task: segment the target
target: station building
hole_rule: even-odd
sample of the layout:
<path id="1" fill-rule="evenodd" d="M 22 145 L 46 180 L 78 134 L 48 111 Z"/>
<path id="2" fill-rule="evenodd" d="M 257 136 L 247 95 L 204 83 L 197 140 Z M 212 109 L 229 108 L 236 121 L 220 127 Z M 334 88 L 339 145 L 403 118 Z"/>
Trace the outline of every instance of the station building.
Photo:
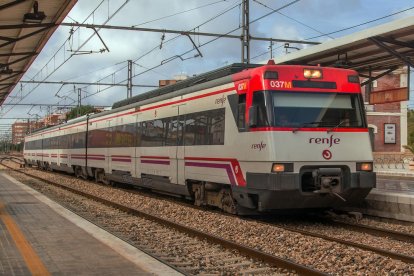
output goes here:
<path id="1" fill-rule="evenodd" d="M 24 141 L 24 136 L 25 138 L 26 134 L 36 129 L 42 128 L 45 124 L 41 121 L 27 121 L 25 122 L 16 122 L 12 124 L 12 144 L 18 144 Z"/>
<path id="2" fill-rule="evenodd" d="M 380 152 L 397 153 L 405 151 L 402 145 L 407 145 L 407 131 L 408 127 L 407 123 L 408 101 L 394 101 L 389 99 L 390 102 L 379 104 L 369 104 L 368 96 L 364 85 L 362 88 L 365 96 L 365 103 L 368 125 L 370 130 L 372 146 L 374 152 Z M 401 68 L 372 82 L 371 91 L 371 98 L 376 92 L 380 92 L 383 96 L 387 97 L 387 93 L 397 93 L 401 90 L 408 89 L 406 68 Z"/>

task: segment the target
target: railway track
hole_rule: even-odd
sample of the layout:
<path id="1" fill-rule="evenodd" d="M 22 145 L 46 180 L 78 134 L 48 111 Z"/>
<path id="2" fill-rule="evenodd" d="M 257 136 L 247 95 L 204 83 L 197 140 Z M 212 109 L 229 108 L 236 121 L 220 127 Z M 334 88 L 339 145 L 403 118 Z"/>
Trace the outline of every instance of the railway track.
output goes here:
<path id="1" fill-rule="evenodd" d="M 280 228 L 292 232 L 299 233 L 302 235 L 314 237 L 337 243 L 373 252 L 397 260 L 410 264 L 414 264 L 414 257 L 372 246 L 354 242 L 334 237 L 336 235 L 328 235 L 300 229 L 297 227 L 288 227 L 283 225 L 266 222 L 261 222 L 261 223 Z M 353 223 L 346 223 L 332 220 L 328 221 L 324 221 L 331 227 L 336 227 L 340 230 L 345 229 L 356 232 L 374 235 L 375 237 L 379 236 L 383 237 L 390 238 L 412 244 L 414 240 L 413 235 L 380 228 Z M 200 209 L 200 208 L 182 202 L 179 203 L 195 209 Z M 254 256 L 254 252 L 246 252 L 245 255 Z M 177 200 L 169 200 L 177 203 Z M 259 257 L 263 260 L 267 257 Z M 149 198 L 151 195 L 146 194 Z M 42 177 L 41 181 L 45 181 Z M 209 212 L 215 212 L 210 210 L 209 210 Z M 257 219 L 253 220 L 257 222 Z"/>
<path id="2" fill-rule="evenodd" d="M 318 233 L 313 231 L 305 230 L 301 229 L 298 227 L 291 227 L 283 225 L 263 221 L 263 223 L 282 228 L 288 231 L 295 232 L 304 235 L 319 238 L 330 241 L 357 248 L 364 250 L 370 251 L 390 258 L 402 261 L 406 263 L 414 264 L 414 256 L 411 256 L 380 248 L 339 238 L 330 235 Z M 367 234 L 389 238 L 410 243 L 414 246 L 414 236 L 407 233 L 403 233 L 385 229 L 369 226 L 352 223 L 348 223 L 336 221 L 332 220 L 333 221 L 328 222 L 330 227 L 335 226 L 339 229 L 347 229 L 355 232 Z"/>
<path id="3" fill-rule="evenodd" d="M 354 231 L 362 232 L 377 236 L 385 237 L 387 238 L 391 238 L 395 240 L 411 243 L 414 245 L 414 235 L 412 234 L 399 232 L 397 231 L 371 226 L 356 223 L 344 222 L 333 219 L 331 223 L 339 227 L 347 229 Z"/>
<path id="4" fill-rule="evenodd" d="M 198 260 L 207 258 L 210 264 L 217 263 L 217 266 L 211 265 L 206 272 L 199 265 L 178 257 L 167 254 L 160 253 L 159 249 L 144 248 L 143 251 L 149 253 L 159 259 L 187 274 L 212 273 L 217 273 L 221 274 L 232 273 L 251 274 L 296 273 L 302 275 L 326 275 L 325 273 L 289 260 L 275 256 L 235 242 L 172 221 L 111 201 L 102 198 L 31 174 L 7 165 L 2 162 L 2 165 L 9 169 L 29 177 L 70 192 L 77 195 L 110 207 L 122 212 L 124 215 L 133 216 L 151 222 L 150 224 L 146 223 L 142 223 L 135 224 L 135 232 L 148 233 L 150 239 L 156 238 L 164 247 L 173 248 L 178 251 L 183 252 L 191 252 L 193 255 L 199 253 L 199 257 L 192 256 L 192 259 Z M 154 223 L 163 227 L 156 227 Z M 155 233 L 152 229 L 156 229 Z"/>

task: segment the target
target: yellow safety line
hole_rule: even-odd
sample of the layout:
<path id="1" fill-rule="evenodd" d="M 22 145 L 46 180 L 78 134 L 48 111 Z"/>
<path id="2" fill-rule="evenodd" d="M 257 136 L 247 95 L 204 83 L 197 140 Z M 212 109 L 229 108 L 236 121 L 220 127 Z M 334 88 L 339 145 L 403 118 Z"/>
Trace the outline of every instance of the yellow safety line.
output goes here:
<path id="1" fill-rule="evenodd" d="M 8 215 L 4 207 L 4 204 L 0 203 L 0 219 L 2 220 L 14 241 L 14 242 L 25 262 L 32 275 L 51 275 L 39 257 L 31 246 L 26 239 L 24 235 L 19 228 L 10 215 Z"/>

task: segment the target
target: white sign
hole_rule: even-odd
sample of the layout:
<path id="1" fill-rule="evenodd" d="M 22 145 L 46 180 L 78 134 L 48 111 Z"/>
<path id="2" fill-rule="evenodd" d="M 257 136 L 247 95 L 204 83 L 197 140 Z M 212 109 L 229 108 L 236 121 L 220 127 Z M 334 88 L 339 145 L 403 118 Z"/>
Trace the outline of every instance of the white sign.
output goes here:
<path id="1" fill-rule="evenodd" d="M 395 144 L 396 142 L 396 124 L 394 123 L 385 123 L 384 126 L 384 143 L 387 144 Z"/>

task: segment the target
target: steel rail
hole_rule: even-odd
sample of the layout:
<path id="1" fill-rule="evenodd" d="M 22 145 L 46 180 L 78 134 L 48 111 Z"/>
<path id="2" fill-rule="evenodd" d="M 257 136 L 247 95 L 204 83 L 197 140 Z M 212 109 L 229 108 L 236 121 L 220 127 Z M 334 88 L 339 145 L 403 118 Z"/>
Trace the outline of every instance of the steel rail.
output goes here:
<path id="1" fill-rule="evenodd" d="M 378 248 L 368 245 L 358 243 L 337 238 L 309 231 L 281 225 L 274 224 L 267 222 L 261 221 L 261 223 L 272 226 L 281 228 L 285 230 L 298 233 L 304 235 L 319 238 L 326 240 L 357 248 L 364 250 L 370 251 L 390 258 L 402 261 L 406 263 L 414 264 L 414 257 L 407 255 L 394 252 L 385 250 L 380 248 Z"/>
<path id="2" fill-rule="evenodd" d="M 11 167 L 2 163 L 2 165 L 12 170 L 57 187 L 64 189 L 73 193 L 96 201 L 133 215 L 142 217 L 160 224 L 177 230 L 198 238 L 204 239 L 210 242 L 218 244 L 228 249 L 233 249 L 248 257 L 263 261 L 269 264 L 275 265 L 276 267 L 289 270 L 293 270 L 301 275 L 328 275 L 328 274 L 283 258 L 278 257 L 243 245 L 238 244 L 232 241 L 224 239 L 218 236 L 201 231 L 194 228 L 152 215 L 152 214 L 119 204 L 79 190 L 33 175 Z"/>
<path id="3" fill-rule="evenodd" d="M 358 231 L 371 234 L 372 235 L 373 235 L 390 238 L 401 241 L 406 242 L 413 243 L 414 245 L 414 235 L 412 234 L 400 232 L 393 230 L 385 229 L 373 226 L 365 225 L 357 223 L 345 222 L 338 221 L 334 219 L 332 223 L 336 224 L 344 228 L 347 228 L 351 230 Z"/>

